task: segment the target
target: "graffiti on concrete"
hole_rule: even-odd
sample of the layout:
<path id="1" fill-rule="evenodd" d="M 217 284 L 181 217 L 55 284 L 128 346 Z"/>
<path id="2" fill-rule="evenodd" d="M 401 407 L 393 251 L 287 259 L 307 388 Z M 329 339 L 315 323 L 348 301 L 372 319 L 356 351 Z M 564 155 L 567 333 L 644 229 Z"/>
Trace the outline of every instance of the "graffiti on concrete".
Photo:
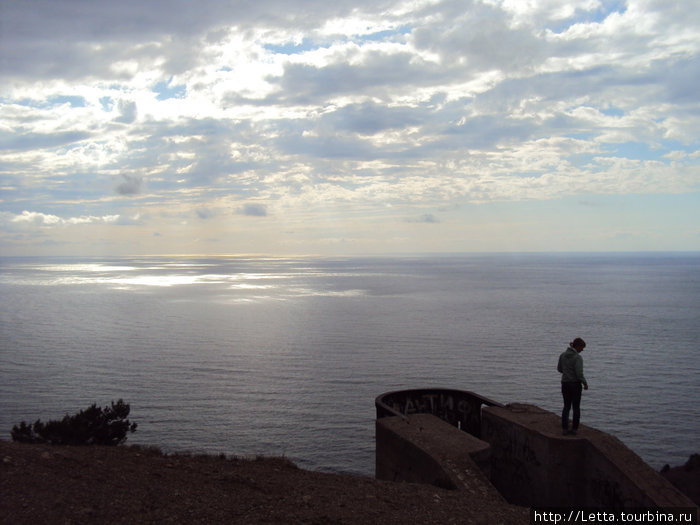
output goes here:
<path id="1" fill-rule="evenodd" d="M 384 394 L 376 399 L 377 417 L 382 417 L 390 415 L 407 415 L 419 413 L 429 413 L 475 436 L 479 436 L 481 432 L 481 408 L 485 405 L 500 405 L 500 404 L 471 392 L 442 389 L 424 389 L 420 390 L 409 390 Z"/>

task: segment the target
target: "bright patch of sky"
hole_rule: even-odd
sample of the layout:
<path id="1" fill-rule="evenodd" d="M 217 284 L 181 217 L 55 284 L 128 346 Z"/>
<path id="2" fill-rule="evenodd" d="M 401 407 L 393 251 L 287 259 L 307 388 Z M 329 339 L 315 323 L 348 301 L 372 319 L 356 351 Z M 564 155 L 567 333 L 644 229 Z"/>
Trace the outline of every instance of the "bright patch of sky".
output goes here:
<path id="1" fill-rule="evenodd" d="M 584 7 L 565 4 L 559 12 L 562 18 L 558 19 L 555 18 L 547 28 L 555 33 L 562 33 L 571 27 L 578 24 L 600 24 L 613 14 L 618 15 L 622 15 L 626 10 L 626 1 L 593 1 L 585 3 Z"/>
<path id="2" fill-rule="evenodd" d="M 253 4 L 221 1 L 19 2 L 0 1 L 0 255 L 184 253 L 351 254 L 367 253 L 554 250 L 700 250 L 700 49 L 700 15 L 693 2 L 573 0 L 440 0 L 340 2 L 260 0 Z"/>

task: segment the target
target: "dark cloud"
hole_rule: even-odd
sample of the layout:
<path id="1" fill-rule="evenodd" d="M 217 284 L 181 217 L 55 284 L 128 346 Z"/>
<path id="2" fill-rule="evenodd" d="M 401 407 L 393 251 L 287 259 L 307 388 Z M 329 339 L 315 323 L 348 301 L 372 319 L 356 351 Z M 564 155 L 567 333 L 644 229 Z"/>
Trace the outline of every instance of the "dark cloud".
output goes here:
<path id="1" fill-rule="evenodd" d="M 205 220 L 212 218 L 215 214 L 212 210 L 201 208 L 196 210 L 196 214 L 200 219 Z"/>
<path id="2" fill-rule="evenodd" d="M 520 142 L 528 139 L 538 132 L 531 119 L 516 119 L 507 117 L 497 112 L 497 114 L 468 117 L 458 123 L 447 126 L 444 131 L 446 139 L 439 144 L 440 148 L 460 147 L 485 149 L 489 150 L 501 145 L 514 141 Z"/>
<path id="3" fill-rule="evenodd" d="M 268 81 L 279 86 L 279 97 L 282 102 L 302 104 L 319 101 L 346 94 L 360 95 L 364 94 L 379 98 L 388 98 L 402 92 L 409 93 L 414 92 L 417 87 L 432 85 L 447 78 L 447 70 L 435 64 L 423 62 L 407 50 L 401 52 L 395 51 L 391 53 L 379 51 L 368 52 L 359 57 L 359 51 L 355 51 L 356 56 L 349 55 L 342 60 L 323 67 L 318 67 L 306 64 L 287 64 L 281 77 L 268 77 Z"/>
<path id="4" fill-rule="evenodd" d="M 289 133 L 278 138 L 276 144 L 283 152 L 297 156 L 308 157 L 319 159 L 363 159 L 367 160 L 381 158 L 387 155 L 388 151 L 379 149 L 368 141 L 354 135 L 349 134 L 323 133 L 318 135 L 314 134 L 306 136 L 298 133 Z"/>
<path id="5" fill-rule="evenodd" d="M 405 106 L 390 107 L 372 102 L 368 102 L 360 104 L 349 104 L 335 111 L 324 114 L 321 120 L 321 126 L 329 126 L 334 129 L 363 134 L 372 134 L 391 129 L 403 129 L 409 126 L 421 125 L 425 123 L 425 111 L 421 108 Z"/>
<path id="6" fill-rule="evenodd" d="M 111 67 L 121 61 L 157 64 L 169 75 L 185 71 L 197 63 L 196 53 L 191 53 L 204 39 L 220 37 L 222 29 L 240 28 L 243 33 L 248 27 L 261 26 L 269 29 L 291 27 L 298 31 L 309 31 L 324 24 L 325 20 L 343 16 L 354 10 L 361 12 L 361 6 L 350 0 L 327 1 L 321 0 L 302 0 L 295 2 L 292 9 L 286 0 L 261 0 L 254 2 L 230 2 L 222 0 L 154 0 L 146 2 L 131 0 L 116 2 L 105 0 L 82 1 L 78 0 L 36 0 L 31 2 L 3 1 L 0 7 L 0 80 L 50 78 L 72 79 L 98 76 L 111 79 L 128 78 L 130 74 Z M 374 1 L 371 9 L 382 9 L 382 5 L 392 5 L 390 1 Z M 153 42 L 167 42 L 164 47 Z"/>
<path id="7" fill-rule="evenodd" d="M 626 232 L 621 232 L 614 234 L 613 238 L 616 240 L 620 241 L 625 241 L 633 239 L 635 237 L 633 234 Z"/>
<path id="8" fill-rule="evenodd" d="M 129 124 L 135 122 L 137 115 L 137 106 L 135 102 L 131 101 L 126 101 L 120 100 L 118 104 L 118 109 L 120 116 L 114 119 L 117 122 L 125 123 Z"/>
<path id="9" fill-rule="evenodd" d="M 665 85 L 666 95 L 667 100 L 671 101 L 678 104 L 689 104 L 696 105 L 698 101 L 698 79 L 700 79 L 700 57 L 696 56 L 692 57 L 682 57 L 672 62 L 666 60 L 655 63 L 656 69 Z"/>
<path id="10" fill-rule="evenodd" d="M 59 147 L 64 146 L 85 140 L 90 138 L 91 134 L 80 131 L 62 131 L 64 132 L 46 133 L 22 133 L 0 132 L 0 150 L 8 150 L 25 151 Z"/>
<path id="11" fill-rule="evenodd" d="M 438 218 L 432 214 L 428 213 L 419 216 L 419 217 L 407 219 L 407 222 L 416 223 L 421 223 L 434 224 L 440 222 Z"/>
<path id="12" fill-rule="evenodd" d="M 161 176 L 149 183 L 151 189 L 159 191 L 206 186 L 227 178 L 227 193 L 244 193 L 251 190 L 236 182 L 235 175 L 257 167 L 258 163 L 242 155 L 238 158 L 232 157 L 232 144 L 241 143 L 248 145 L 262 142 L 261 136 L 249 124 L 206 118 L 208 119 L 184 119 L 180 122 L 146 120 L 137 124 L 133 129 L 132 147 L 119 158 L 119 164 L 110 167 L 137 173 L 150 169 L 156 165 L 168 165 L 167 169 Z"/>
<path id="13" fill-rule="evenodd" d="M 489 71 L 499 69 L 511 71 L 527 68 L 546 57 L 543 41 L 527 27 L 514 27 L 509 18 L 503 15 L 503 11 L 495 6 L 480 2 L 451 0 L 433 4 L 431 16 L 436 17 L 439 22 L 422 25 L 413 32 L 413 41 L 418 48 L 435 53 L 441 57 L 441 62 L 448 68 L 458 67 L 473 74 L 479 71 Z"/>
<path id="14" fill-rule="evenodd" d="M 245 203 L 242 207 L 238 208 L 237 213 L 247 216 L 259 217 L 263 217 L 267 216 L 267 209 L 265 205 L 252 203 Z"/>
<path id="15" fill-rule="evenodd" d="M 3 76 L 74 78 L 99 73 L 104 78 L 119 78 L 119 74 L 109 69 L 120 60 L 154 58 L 163 53 L 156 47 L 147 45 L 166 35 L 179 35 L 184 38 L 204 30 L 213 18 L 202 16 L 202 11 L 191 2 L 163 2 L 157 1 L 146 3 L 128 1 L 117 3 L 103 1 L 85 2 L 70 0 L 59 1 L 41 0 L 33 2 L 2 2 L 2 25 L 0 32 L 0 61 L 3 65 Z"/>
<path id="16" fill-rule="evenodd" d="M 140 193 L 142 187 L 143 181 L 141 177 L 132 176 L 128 175 L 122 175 L 123 181 L 115 187 L 115 191 L 120 195 L 132 195 Z"/>

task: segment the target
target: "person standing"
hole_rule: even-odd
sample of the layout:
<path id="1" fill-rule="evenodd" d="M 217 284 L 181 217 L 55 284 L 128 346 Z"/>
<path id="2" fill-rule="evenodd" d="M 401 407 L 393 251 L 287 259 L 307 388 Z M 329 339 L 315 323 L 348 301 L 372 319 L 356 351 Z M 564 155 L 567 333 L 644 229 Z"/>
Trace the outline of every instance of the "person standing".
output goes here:
<path id="1" fill-rule="evenodd" d="M 562 430 L 563 435 L 571 434 L 576 435 L 579 426 L 580 416 L 580 405 L 582 392 L 582 388 L 588 390 L 588 384 L 583 372 L 583 359 L 580 354 L 587 345 L 582 338 L 576 338 L 570 343 L 568 348 L 560 355 L 557 367 L 557 370 L 562 374 L 561 381 L 561 388 L 563 397 L 564 405 L 561 418 Z M 573 418 L 571 431 L 568 427 L 569 412 L 573 407 Z"/>

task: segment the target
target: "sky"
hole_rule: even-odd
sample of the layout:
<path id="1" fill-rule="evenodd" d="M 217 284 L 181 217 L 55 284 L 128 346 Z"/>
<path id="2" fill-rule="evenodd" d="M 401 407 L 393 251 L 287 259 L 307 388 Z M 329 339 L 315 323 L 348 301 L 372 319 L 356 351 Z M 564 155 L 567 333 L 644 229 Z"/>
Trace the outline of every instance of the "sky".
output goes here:
<path id="1" fill-rule="evenodd" d="M 694 1 L 502 0 L 255 0 L 109 0 L 0 0 L 0 255 L 266 254 L 271 255 L 351 255 L 413 253 L 559 251 L 700 251 L 700 11 Z"/>

